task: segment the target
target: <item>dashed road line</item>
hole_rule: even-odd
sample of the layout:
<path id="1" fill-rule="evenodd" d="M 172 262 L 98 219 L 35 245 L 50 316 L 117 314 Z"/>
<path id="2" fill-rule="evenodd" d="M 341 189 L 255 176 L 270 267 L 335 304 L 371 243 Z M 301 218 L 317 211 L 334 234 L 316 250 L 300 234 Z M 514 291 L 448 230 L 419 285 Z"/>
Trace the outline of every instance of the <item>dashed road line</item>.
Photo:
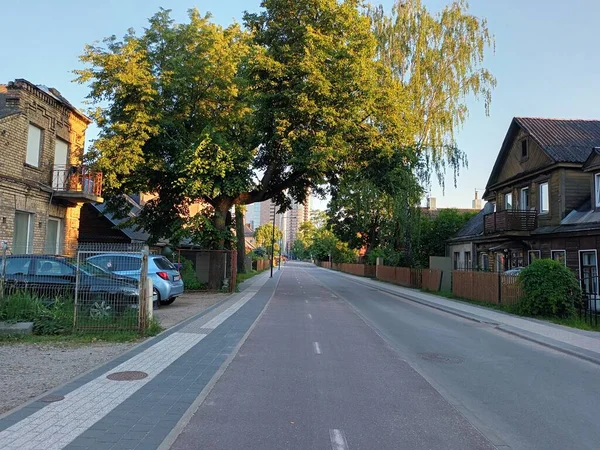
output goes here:
<path id="1" fill-rule="evenodd" d="M 312 317 L 313 319 L 312 314 L 309 313 L 308 316 L 309 319 L 312 319 Z"/>
<path id="2" fill-rule="evenodd" d="M 344 434 L 341 430 L 337 429 L 329 429 L 332 450 L 348 450 L 348 445 Z"/>
<path id="3" fill-rule="evenodd" d="M 313 344 L 314 350 L 316 354 L 322 354 L 321 350 L 320 345 L 319 343 L 315 341 Z"/>

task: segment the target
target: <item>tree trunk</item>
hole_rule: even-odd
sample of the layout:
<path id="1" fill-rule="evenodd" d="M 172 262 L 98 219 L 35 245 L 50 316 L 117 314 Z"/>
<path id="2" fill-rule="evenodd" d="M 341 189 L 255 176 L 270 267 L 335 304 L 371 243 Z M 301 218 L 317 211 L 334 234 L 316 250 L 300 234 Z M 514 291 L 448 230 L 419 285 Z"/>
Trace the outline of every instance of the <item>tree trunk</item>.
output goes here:
<path id="1" fill-rule="evenodd" d="M 242 205 L 235 205 L 235 219 L 237 242 L 237 273 L 246 273 L 245 262 L 246 251 L 245 244 L 245 236 L 244 211 L 245 207 Z"/>
<path id="2" fill-rule="evenodd" d="M 209 269 L 208 286 L 209 290 L 218 290 L 222 289 L 225 276 L 227 257 L 227 253 L 224 251 L 212 251 L 209 260 Z M 227 227 L 227 219 L 231 205 L 231 203 L 223 201 L 219 203 L 215 209 L 214 225 L 217 231 L 223 234 L 217 244 L 217 248 L 212 250 L 225 250 L 225 241 L 224 237 Z"/>

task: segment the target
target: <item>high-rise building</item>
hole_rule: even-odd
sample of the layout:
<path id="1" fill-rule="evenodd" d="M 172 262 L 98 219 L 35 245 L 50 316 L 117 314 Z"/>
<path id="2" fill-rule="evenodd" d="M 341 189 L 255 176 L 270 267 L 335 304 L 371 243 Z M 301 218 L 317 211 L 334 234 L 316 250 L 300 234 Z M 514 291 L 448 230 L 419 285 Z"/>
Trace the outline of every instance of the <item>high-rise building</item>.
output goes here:
<path id="1" fill-rule="evenodd" d="M 287 213 L 287 230 L 285 244 L 285 249 L 289 252 L 294 242 L 298 237 L 299 229 L 302 223 L 310 221 L 310 197 L 308 197 L 306 201 L 303 203 L 292 202 L 292 207 Z"/>

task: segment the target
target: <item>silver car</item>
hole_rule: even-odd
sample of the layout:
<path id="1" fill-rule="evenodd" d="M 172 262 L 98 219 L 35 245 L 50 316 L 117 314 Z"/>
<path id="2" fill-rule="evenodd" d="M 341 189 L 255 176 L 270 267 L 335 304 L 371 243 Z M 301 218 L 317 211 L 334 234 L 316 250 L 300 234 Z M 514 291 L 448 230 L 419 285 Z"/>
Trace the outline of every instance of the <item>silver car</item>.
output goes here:
<path id="1" fill-rule="evenodd" d="M 184 292 L 184 285 L 179 272 L 171 262 L 163 256 L 157 255 L 149 255 L 148 260 L 148 276 L 152 279 L 153 285 L 153 301 L 165 305 L 171 304 L 180 295 Z M 136 254 L 116 253 L 108 253 L 88 257 L 87 261 L 104 270 L 110 273 L 121 276 L 135 279 L 139 279 L 141 268 L 141 255 Z"/>

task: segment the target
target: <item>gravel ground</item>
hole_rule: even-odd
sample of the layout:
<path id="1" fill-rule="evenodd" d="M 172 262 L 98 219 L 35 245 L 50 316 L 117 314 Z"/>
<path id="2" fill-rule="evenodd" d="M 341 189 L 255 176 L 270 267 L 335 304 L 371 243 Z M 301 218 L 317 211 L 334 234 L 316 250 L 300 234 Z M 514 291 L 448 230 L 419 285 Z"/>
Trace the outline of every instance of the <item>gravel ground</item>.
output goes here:
<path id="1" fill-rule="evenodd" d="M 137 343 L 97 343 L 91 344 L 55 343 L 49 344 L 19 343 L 0 345 L 0 413 L 5 412 L 55 387 L 67 382 L 73 378 L 121 354 Z M 163 328 L 167 329 L 226 298 L 227 294 L 186 293 L 181 296 L 171 305 L 162 307 L 154 313 Z"/>
<path id="2" fill-rule="evenodd" d="M 188 318 L 189 318 L 220 301 L 226 298 L 230 294 L 204 293 L 195 293 L 186 293 L 177 298 L 171 305 L 161 307 L 153 312 L 163 328 L 167 329 Z"/>
<path id="3" fill-rule="evenodd" d="M 31 344 L 9 344 L 0 346 L 0 413 L 7 411 L 41 394 L 50 389 L 62 384 L 102 363 L 115 357 L 135 345 L 134 343 L 116 344 L 101 343 L 84 345 L 62 344 Z"/>

